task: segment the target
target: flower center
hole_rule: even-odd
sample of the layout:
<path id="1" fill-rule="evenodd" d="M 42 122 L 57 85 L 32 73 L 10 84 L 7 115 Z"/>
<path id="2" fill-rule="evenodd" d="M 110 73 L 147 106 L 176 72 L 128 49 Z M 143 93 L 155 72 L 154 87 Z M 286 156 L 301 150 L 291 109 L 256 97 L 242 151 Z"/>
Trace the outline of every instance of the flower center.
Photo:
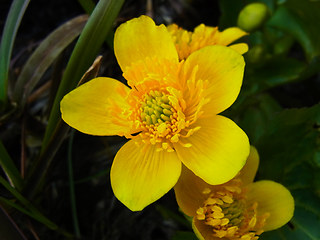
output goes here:
<path id="1" fill-rule="evenodd" d="M 263 231 L 262 229 L 264 225 L 265 221 L 269 214 L 259 215 L 258 216 L 257 209 L 258 204 L 256 202 L 249 204 L 246 200 L 245 190 L 241 188 L 241 179 L 234 179 L 227 183 L 222 185 L 220 190 L 213 192 L 209 189 L 205 189 L 204 193 L 209 195 L 203 206 L 197 210 L 197 219 L 212 227 L 214 237 L 223 238 L 247 240 L 256 240 Z"/>
<path id="2" fill-rule="evenodd" d="M 157 144 L 159 150 L 174 151 L 173 143 L 178 142 L 181 137 L 187 137 L 185 136 L 194 132 L 196 130 L 190 130 L 186 131 L 185 128 L 189 127 L 189 121 L 187 121 L 182 109 L 183 102 L 180 92 L 172 88 L 166 88 L 162 90 L 152 90 L 142 95 L 137 106 L 137 124 L 140 131 L 139 135 L 142 139 L 142 142 L 148 142 L 152 144 Z M 188 144 L 184 144 L 188 148 Z"/>
<path id="3" fill-rule="evenodd" d="M 158 123 L 159 124 L 167 122 L 169 122 L 174 111 L 169 101 L 168 95 L 158 91 L 150 91 L 150 93 L 144 96 L 144 101 L 141 105 L 142 110 L 141 115 L 141 120 L 144 122 L 148 125 L 154 125 Z"/>

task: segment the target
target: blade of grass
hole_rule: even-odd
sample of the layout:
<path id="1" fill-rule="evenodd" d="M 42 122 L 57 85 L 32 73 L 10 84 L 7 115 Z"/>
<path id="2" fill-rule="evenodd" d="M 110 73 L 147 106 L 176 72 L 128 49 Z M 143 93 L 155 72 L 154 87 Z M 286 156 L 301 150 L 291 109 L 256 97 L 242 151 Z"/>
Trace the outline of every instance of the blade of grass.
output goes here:
<path id="1" fill-rule="evenodd" d="M 79 3 L 88 15 L 91 15 L 95 7 L 95 3 L 91 0 L 78 0 Z M 113 47 L 114 31 L 112 30 L 111 29 L 107 35 L 106 40 L 105 40 L 109 47 L 113 49 Z"/>
<path id="2" fill-rule="evenodd" d="M 72 157 L 72 148 L 74 136 L 74 130 L 73 128 L 70 134 L 68 145 L 68 169 L 69 179 L 70 199 L 71 209 L 73 224 L 75 235 L 78 238 L 82 237 L 81 236 L 80 231 L 77 214 L 76 204 L 75 187 L 73 174 Z"/>
<path id="3" fill-rule="evenodd" d="M 3 170 L 11 182 L 13 186 L 19 190 L 21 190 L 22 189 L 23 181 L 20 174 L 19 170 L 16 167 L 13 161 L 9 155 L 6 149 L 3 145 L 1 141 L 0 142 L 0 164 Z"/>
<path id="4" fill-rule="evenodd" d="M 12 51 L 13 46 L 17 31 L 20 24 L 21 20 L 30 1 L 31 0 L 14 0 L 10 8 L 5 24 L 0 46 L 0 111 L 4 109 L 6 105 L 7 101 L 7 93 L 9 65 L 11 57 Z"/>
<path id="5" fill-rule="evenodd" d="M 0 231 L 2 235 L 6 237 L 6 240 L 27 240 L 23 233 L 19 228 L 15 222 L 4 208 L 0 205 Z"/>
<path id="6" fill-rule="evenodd" d="M 32 91 L 47 69 L 51 66 L 54 61 L 61 53 L 75 38 L 79 36 L 88 18 L 88 15 L 82 15 L 72 19 L 53 31 L 50 35 L 46 37 L 38 47 L 29 58 L 25 64 L 18 78 L 14 89 L 13 96 L 13 100 L 18 103 L 19 108 L 22 109 L 26 103 L 27 99 Z"/>
<path id="7" fill-rule="evenodd" d="M 38 191 L 43 186 L 46 174 L 55 155 L 64 140 L 67 133 L 70 127 L 60 118 L 56 128 L 48 144 L 45 149 L 44 149 L 28 174 L 25 185 L 23 190 L 27 194 L 29 198 L 33 198 L 33 197 Z M 96 77 L 99 71 L 100 66 L 102 57 L 98 56 L 94 62 L 82 77 L 78 84 L 81 84 L 91 79 Z"/>
<path id="8" fill-rule="evenodd" d="M 95 3 L 91 0 L 78 0 L 78 1 L 81 6 L 85 11 L 87 14 L 91 14 L 95 7 Z"/>
<path id="9" fill-rule="evenodd" d="M 48 227 L 50 229 L 60 233 L 69 239 L 69 238 L 73 239 L 73 235 L 63 229 L 60 228 L 55 224 L 41 214 L 38 214 L 38 212 L 31 211 L 26 209 L 18 204 L 5 198 L 0 196 L 0 204 L 9 206 L 34 219 Z"/>
<path id="10" fill-rule="evenodd" d="M 44 224 L 51 229 L 55 230 L 58 229 L 58 226 L 47 218 L 41 213 L 24 197 L 15 189 L 12 187 L 10 185 L 5 179 L 0 176 L 0 184 L 2 184 L 19 202 L 27 208 L 27 209 L 24 208 L 3 197 L 0 197 L 1 202 L 3 202 L 30 216 L 31 217 Z"/>
<path id="11" fill-rule="evenodd" d="M 100 48 L 108 33 L 124 2 L 124 0 L 100 0 L 91 15 L 76 45 L 69 61 L 58 90 L 50 115 L 44 138 L 43 140 L 42 151 L 45 149 L 60 117 L 61 117 L 59 108 L 60 102 L 63 96 L 70 91 L 75 88 L 80 79 L 90 66 L 98 54 Z"/>

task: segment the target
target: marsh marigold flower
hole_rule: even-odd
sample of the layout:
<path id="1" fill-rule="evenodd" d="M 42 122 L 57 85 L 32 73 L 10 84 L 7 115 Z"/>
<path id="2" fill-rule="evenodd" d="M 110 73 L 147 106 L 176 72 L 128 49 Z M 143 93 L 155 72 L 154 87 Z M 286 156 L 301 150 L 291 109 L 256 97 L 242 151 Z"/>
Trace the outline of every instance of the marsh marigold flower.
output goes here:
<path id="1" fill-rule="evenodd" d="M 248 51 L 248 46 L 244 43 L 230 44 L 244 36 L 248 34 L 239 28 L 235 27 L 228 28 L 223 31 L 219 31 L 217 27 L 212 27 L 201 24 L 195 28 L 193 32 L 188 31 L 182 28 L 175 24 L 170 24 L 167 28 L 172 37 L 179 55 L 180 60 L 185 59 L 193 52 L 202 48 L 206 46 L 215 45 L 229 46 L 241 54 L 243 54 Z"/>
<path id="2" fill-rule="evenodd" d="M 251 146 L 251 151 L 245 166 L 236 177 L 226 183 L 219 185 L 211 185 L 194 175 L 191 171 L 184 167 L 182 171 L 180 179 L 174 188 L 178 204 L 183 212 L 187 215 L 193 217 L 192 223 L 194 231 L 199 239 L 213 240 L 217 240 L 221 239 L 226 240 L 256 240 L 262 232 L 276 229 L 284 225 L 292 218 L 294 210 L 294 201 L 289 191 L 281 184 L 268 180 L 264 180 L 253 182 L 259 163 L 259 157 L 255 148 Z"/>
<path id="3" fill-rule="evenodd" d="M 245 65 L 243 58 L 238 52 L 224 46 L 209 46 L 193 53 L 184 61 L 180 62 L 171 36 L 164 25 L 156 26 L 152 19 L 145 15 L 122 24 L 115 33 L 114 46 L 115 54 L 129 87 L 115 79 L 102 77 L 96 78 L 84 84 L 67 94 L 61 102 L 62 118 L 66 123 L 84 133 L 103 136 L 114 135 L 124 136 L 130 140 L 122 146 L 116 155 L 110 173 L 111 183 L 115 196 L 131 210 L 140 210 L 161 197 L 175 185 L 181 173 L 181 163 L 209 184 L 221 184 L 233 178 L 243 166 L 249 153 L 249 143 L 246 134 L 231 120 L 218 114 L 230 106 L 235 100 L 240 90 Z"/>

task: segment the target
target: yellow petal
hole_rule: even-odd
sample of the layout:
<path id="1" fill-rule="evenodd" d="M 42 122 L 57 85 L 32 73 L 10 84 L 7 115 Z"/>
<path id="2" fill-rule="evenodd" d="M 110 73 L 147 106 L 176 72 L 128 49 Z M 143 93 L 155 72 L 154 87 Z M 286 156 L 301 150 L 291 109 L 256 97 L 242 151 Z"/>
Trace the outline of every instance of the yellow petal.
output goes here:
<path id="1" fill-rule="evenodd" d="M 238 52 L 238 53 L 243 54 L 247 52 L 248 50 L 248 45 L 245 43 L 237 43 L 239 44 L 235 44 L 228 46 L 231 48 Z"/>
<path id="2" fill-rule="evenodd" d="M 235 27 L 230 27 L 232 28 L 228 28 L 223 31 L 219 33 L 219 36 L 217 44 L 225 45 L 229 45 L 231 43 L 248 34 L 239 28 Z"/>
<path id="3" fill-rule="evenodd" d="M 239 177 L 240 177 L 244 185 L 246 185 L 253 182 L 254 179 L 259 165 L 259 156 L 257 151 L 255 147 L 251 146 L 250 149 L 250 153 L 247 159 L 245 166 L 241 169 Z"/>
<path id="4" fill-rule="evenodd" d="M 132 211 L 139 211 L 160 198 L 172 188 L 176 184 L 181 172 L 181 163 L 175 152 L 159 151 L 155 151 L 157 150 L 155 145 L 139 145 L 133 140 L 129 140 L 118 152 L 115 157 L 111 170 L 111 185 L 115 195 L 118 199 Z"/>
<path id="5" fill-rule="evenodd" d="M 197 236 L 199 240 L 228 240 L 224 238 L 218 238 L 213 236 L 212 227 L 205 224 L 204 221 L 201 221 L 195 218 L 193 218 L 192 225 L 193 230 L 196 235 Z"/>
<path id="6" fill-rule="evenodd" d="M 248 185 L 248 202 L 258 202 L 258 214 L 270 213 L 270 215 L 266 221 L 266 225 L 262 228 L 266 231 L 273 230 L 279 228 L 284 225 L 293 217 L 294 207 L 294 200 L 290 192 L 282 185 L 278 183 L 272 181 L 266 180 L 261 180 Z"/>
<path id="7" fill-rule="evenodd" d="M 177 183 L 174 188 L 176 199 L 178 204 L 180 208 L 186 215 L 191 216 L 195 216 L 196 212 L 198 208 L 203 206 L 204 201 L 208 198 L 208 195 L 202 193 L 206 189 L 210 189 L 211 186 L 195 175 L 189 169 L 182 165 L 181 175 Z"/>
<path id="8" fill-rule="evenodd" d="M 249 154 L 250 147 L 247 135 L 234 122 L 227 118 L 219 115 L 208 118 L 198 119 L 196 124 L 202 128 L 186 139 L 186 142 L 192 145 L 190 148 L 185 148 L 177 143 L 174 146 L 179 157 L 186 167 L 187 167 L 206 182 L 213 185 L 225 183 L 234 177 L 244 165 Z"/>
<path id="9" fill-rule="evenodd" d="M 120 82 L 114 79 L 99 77 L 101 78 L 96 78 L 80 86 L 64 96 L 60 104 L 60 107 L 62 115 L 62 119 L 70 126 L 84 133 L 94 135 L 122 135 L 130 133 L 131 128 L 129 122 L 127 121 L 120 122 L 116 124 L 110 110 L 113 106 L 110 100 L 114 101 L 119 108 L 125 109 L 130 107 L 125 100 L 125 99 L 130 89 Z"/>
<path id="10" fill-rule="evenodd" d="M 199 67 L 195 74 L 195 79 L 208 81 L 206 90 L 207 96 L 211 100 L 204 108 L 206 114 L 216 114 L 221 112 L 228 108 L 235 100 L 239 94 L 242 83 L 245 63 L 242 56 L 234 50 L 224 46 L 219 46 L 207 46 L 191 54 L 187 59 L 183 67 L 184 69 L 183 73 L 186 74 L 185 79 L 189 79 L 194 73 L 194 67 Z"/>
<path id="11" fill-rule="evenodd" d="M 143 61 L 147 58 L 158 57 L 156 58 L 173 59 L 178 61 L 178 55 L 170 34 L 168 32 L 164 25 L 156 26 L 153 20 L 149 17 L 145 16 L 140 16 L 142 17 L 132 19 L 121 25 L 120 25 L 116 31 L 114 41 L 114 49 L 116 57 L 121 68 L 124 73 L 127 67 L 130 67 L 131 64 L 136 62 Z"/>

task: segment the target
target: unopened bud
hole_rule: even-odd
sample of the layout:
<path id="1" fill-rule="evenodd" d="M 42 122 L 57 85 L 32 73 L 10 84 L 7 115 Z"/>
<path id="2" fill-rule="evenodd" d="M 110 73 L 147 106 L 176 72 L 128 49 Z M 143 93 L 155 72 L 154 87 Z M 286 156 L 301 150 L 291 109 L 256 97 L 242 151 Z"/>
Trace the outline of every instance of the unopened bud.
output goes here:
<path id="1" fill-rule="evenodd" d="M 262 3 L 251 3 L 243 8 L 240 13 L 238 17 L 238 21 L 237 23 L 239 27 L 245 31 L 250 32 L 254 31 L 261 27 L 268 18 L 270 14 L 269 8 L 268 8 L 266 4 Z"/>

